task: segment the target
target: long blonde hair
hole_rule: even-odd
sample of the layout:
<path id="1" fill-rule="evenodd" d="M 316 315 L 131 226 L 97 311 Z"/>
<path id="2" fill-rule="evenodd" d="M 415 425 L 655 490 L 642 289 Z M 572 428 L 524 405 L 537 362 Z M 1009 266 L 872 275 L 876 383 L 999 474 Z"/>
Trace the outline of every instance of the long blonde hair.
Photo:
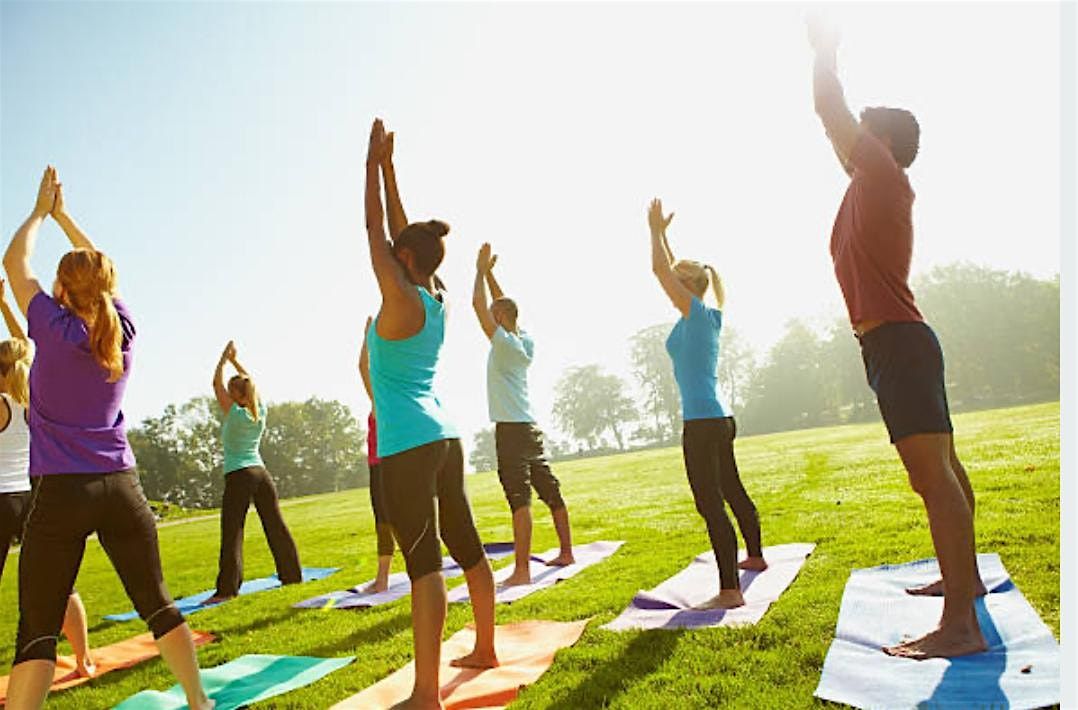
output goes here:
<path id="1" fill-rule="evenodd" d="M 32 355 L 28 341 L 16 338 L 0 341 L 0 389 L 9 395 L 17 403 L 24 408 L 29 405 L 29 375 Z"/>
<path id="2" fill-rule="evenodd" d="M 229 379 L 227 388 L 230 394 L 236 391 L 240 392 L 243 396 L 247 403 L 243 406 L 248 412 L 254 421 L 259 421 L 259 400 L 255 384 L 248 374 L 238 374 Z M 232 395 L 234 400 L 236 395 Z"/>
<path id="3" fill-rule="evenodd" d="M 713 267 L 693 260 L 678 260 L 672 267 L 678 277 L 686 287 L 695 295 L 703 301 L 709 284 L 712 288 L 717 304 L 720 309 L 724 307 L 725 292 L 720 278 Z"/>
<path id="4" fill-rule="evenodd" d="M 108 383 L 118 382 L 124 371 L 122 348 L 123 336 L 122 326 L 112 299 L 116 291 L 116 274 L 114 265 L 110 258 L 102 252 L 88 249 L 76 249 L 63 256 L 57 270 L 57 280 L 62 288 L 61 303 L 84 321 L 88 329 L 90 350 L 96 362 L 108 372 Z"/>

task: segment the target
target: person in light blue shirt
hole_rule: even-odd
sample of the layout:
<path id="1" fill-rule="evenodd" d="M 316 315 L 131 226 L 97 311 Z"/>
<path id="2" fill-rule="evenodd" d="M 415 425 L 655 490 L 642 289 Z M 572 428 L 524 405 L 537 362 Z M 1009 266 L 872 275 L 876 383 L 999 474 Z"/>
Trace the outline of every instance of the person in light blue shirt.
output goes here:
<path id="1" fill-rule="evenodd" d="M 494 258 L 489 244 L 483 244 L 477 258 L 477 269 L 473 293 L 473 306 L 481 326 L 491 343 L 487 366 L 488 405 L 490 418 L 495 424 L 495 441 L 499 477 L 513 517 L 515 565 L 513 572 L 502 584 L 508 586 L 530 583 L 531 538 L 532 534 L 531 491 L 533 487 L 551 512 L 560 547 L 559 554 L 544 564 L 552 566 L 565 566 L 574 563 L 568 512 L 560 491 L 560 483 L 550 469 L 545 451 L 543 433 L 536 425 L 528 393 L 527 371 L 534 356 L 534 340 L 517 324 L 518 310 L 515 302 L 505 296 L 493 273 Z M 495 299 L 488 307 L 487 286 Z"/>
<path id="2" fill-rule="evenodd" d="M 365 212 L 370 258 L 381 296 L 380 312 L 367 331 L 369 365 L 385 506 L 411 582 L 415 679 L 412 694 L 402 707 L 441 707 L 439 674 L 441 646 L 447 610 L 447 595 L 442 568 L 441 541 L 464 572 L 475 622 L 476 638 L 473 652 L 450 662 L 456 667 L 487 668 L 498 666 L 494 640 L 494 584 L 492 570 L 483 549 L 464 488 L 463 453 L 459 437 L 433 387 L 445 334 L 446 314 L 443 283 L 435 273 L 445 257 L 445 239 L 450 227 L 439 219 L 408 224 L 400 201 L 392 159 L 393 133 L 387 134 L 380 119 L 371 128 L 366 167 Z M 383 209 L 379 190 L 384 178 L 388 216 Z M 383 222 L 387 215 L 391 241 L 387 238 Z"/>
<path id="3" fill-rule="evenodd" d="M 653 273 L 681 317 L 672 330 L 666 342 L 681 397 L 683 414 L 683 453 L 687 474 L 698 512 L 705 520 L 719 570 L 720 592 L 699 608 L 735 608 L 745 604 L 737 568 L 760 571 L 768 567 L 763 557 L 758 514 L 740 479 L 733 447 L 736 430 L 736 421 L 720 400 L 716 375 L 725 296 L 720 279 L 712 267 L 691 261 L 674 261 L 665 231 L 674 215 L 663 216 L 661 200 L 652 200 L 648 215 L 651 237 Z M 746 544 L 747 558 L 738 564 L 737 537 L 725 511 L 726 502 L 730 505 Z M 710 281 L 718 308 L 707 307 L 704 302 Z"/>

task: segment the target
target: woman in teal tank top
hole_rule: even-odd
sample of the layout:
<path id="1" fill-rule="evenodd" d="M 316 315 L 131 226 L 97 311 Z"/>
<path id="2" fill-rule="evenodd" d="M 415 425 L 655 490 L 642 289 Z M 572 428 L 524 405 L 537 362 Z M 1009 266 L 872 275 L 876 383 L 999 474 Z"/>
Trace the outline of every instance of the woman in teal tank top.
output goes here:
<path id="1" fill-rule="evenodd" d="M 757 510 L 740 479 L 733 444 L 736 433 L 736 422 L 719 400 L 716 374 L 725 294 L 718 276 L 712 268 L 693 261 L 674 261 L 665 230 L 674 215 L 663 216 L 661 201 L 656 199 L 651 204 L 648 215 L 651 236 L 653 272 L 671 302 L 682 316 L 672 330 L 666 342 L 682 402 L 683 428 L 682 445 L 686 471 L 698 513 L 704 518 L 717 563 L 720 581 L 719 593 L 699 608 L 734 608 L 746 604 L 741 589 L 738 568 L 759 572 L 767 568 L 762 549 L 760 525 Z M 747 548 L 746 558 L 739 565 L 737 537 L 726 513 L 726 503 L 731 507 Z M 711 308 L 703 304 L 710 281 L 718 308 Z"/>
<path id="2" fill-rule="evenodd" d="M 437 220 L 408 224 L 399 196 L 392 159 L 393 134 L 386 134 L 381 120 L 375 120 L 371 130 L 366 167 L 365 213 L 371 261 L 382 299 L 380 312 L 366 333 L 386 508 L 412 584 L 412 607 L 416 677 L 411 701 L 421 707 L 440 707 L 439 684 L 440 650 L 446 615 L 446 589 L 441 570 L 441 537 L 453 558 L 464 569 L 476 625 L 476 643 L 473 652 L 452 662 L 455 666 L 483 668 L 497 666 L 494 645 L 494 584 L 464 489 L 462 449 L 458 435 L 434 390 L 433 383 L 444 336 L 446 312 L 441 281 L 435 274 L 444 257 L 448 225 Z M 386 238 L 380 186 L 384 176 L 391 242 Z"/>
<path id="3" fill-rule="evenodd" d="M 216 592 L 206 603 L 215 603 L 236 597 L 243 580 L 243 533 L 247 510 L 253 501 L 262 524 L 282 585 L 302 582 L 302 572 L 296 546 L 281 513 L 275 485 L 259 453 L 260 442 L 266 427 L 266 408 L 259 398 L 253 381 L 245 369 L 239 364 L 234 343 L 229 340 L 218 362 L 213 381 L 215 396 L 224 416 L 221 433 L 224 456 L 225 487 L 221 512 L 221 541 Z M 225 386 L 222 372 L 227 361 L 238 371 Z"/>

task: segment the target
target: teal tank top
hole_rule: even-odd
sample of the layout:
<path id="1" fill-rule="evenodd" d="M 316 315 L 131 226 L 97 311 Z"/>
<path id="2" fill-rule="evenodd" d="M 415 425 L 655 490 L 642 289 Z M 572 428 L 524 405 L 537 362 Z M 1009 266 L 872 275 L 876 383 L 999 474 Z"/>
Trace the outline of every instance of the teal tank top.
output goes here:
<path id="1" fill-rule="evenodd" d="M 220 430 L 224 453 L 224 470 L 226 474 L 242 468 L 257 466 L 264 466 L 259 450 L 260 442 L 266 427 L 266 406 L 259 401 L 259 420 L 255 421 L 247 410 L 234 403 L 225 417 Z"/>
<path id="2" fill-rule="evenodd" d="M 383 458 L 436 441 L 459 438 L 456 428 L 451 424 L 444 408 L 433 390 L 434 377 L 444 339 L 445 305 L 424 289 L 417 286 L 425 313 L 424 325 L 416 335 L 400 340 L 386 340 L 377 334 L 377 319 L 373 322 L 367 335 L 372 388 L 375 402 L 375 417 L 378 424 L 378 455 Z"/>

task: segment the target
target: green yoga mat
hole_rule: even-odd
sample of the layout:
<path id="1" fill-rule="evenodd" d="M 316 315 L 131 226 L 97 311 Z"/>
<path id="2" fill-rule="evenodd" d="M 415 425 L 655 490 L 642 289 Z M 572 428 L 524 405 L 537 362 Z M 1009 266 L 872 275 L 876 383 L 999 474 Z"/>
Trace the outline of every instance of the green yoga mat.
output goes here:
<path id="1" fill-rule="evenodd" d="M 302 657 L 252 654 L 243 656 L 211 669 L 201 670 L 202 681 L 208 696 L 216 701 L 216 710 L 231 710 L 273 697 L 310 684 L 354 661 L 356 657 L 330 658 Z M 182 688 L 177 684 L 163 692 L 150 690 L 139 692 L 116 706 L 116 710 L 177 710 L 188 707 Z"/>

